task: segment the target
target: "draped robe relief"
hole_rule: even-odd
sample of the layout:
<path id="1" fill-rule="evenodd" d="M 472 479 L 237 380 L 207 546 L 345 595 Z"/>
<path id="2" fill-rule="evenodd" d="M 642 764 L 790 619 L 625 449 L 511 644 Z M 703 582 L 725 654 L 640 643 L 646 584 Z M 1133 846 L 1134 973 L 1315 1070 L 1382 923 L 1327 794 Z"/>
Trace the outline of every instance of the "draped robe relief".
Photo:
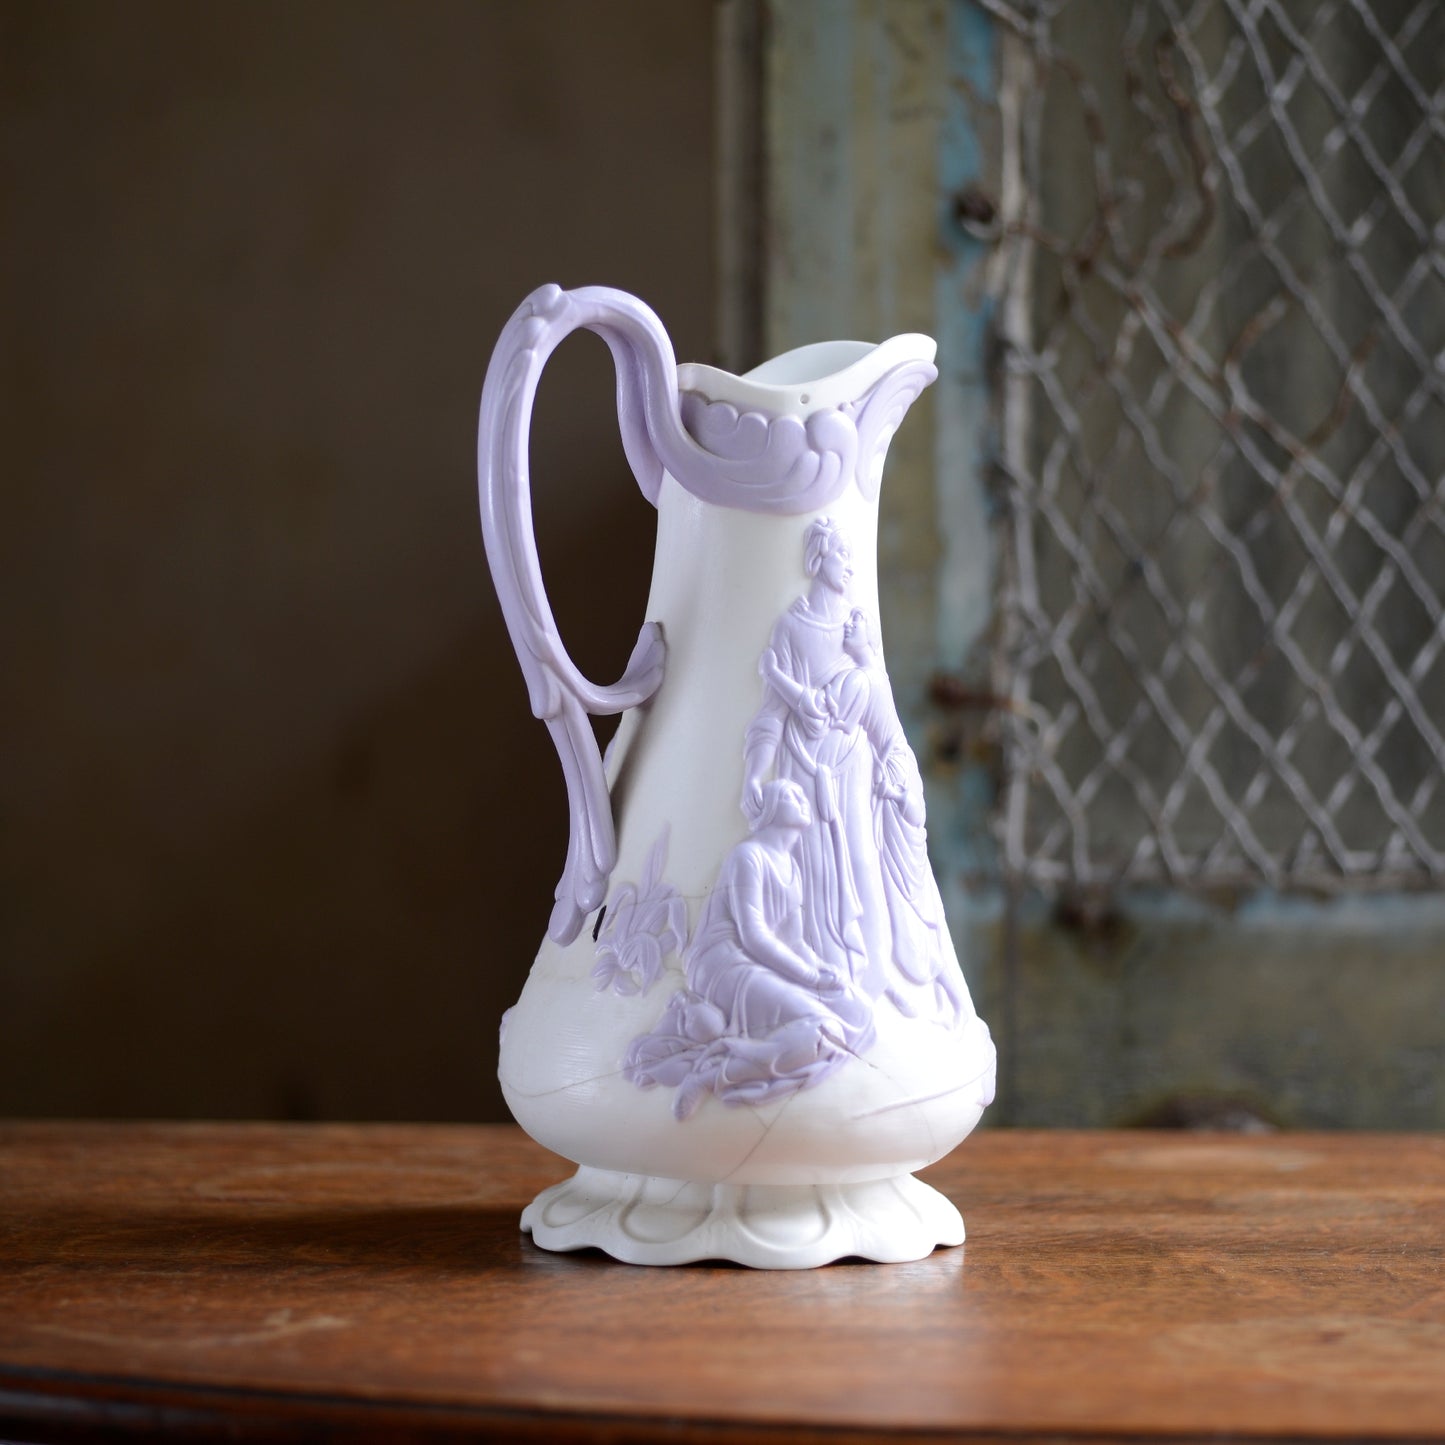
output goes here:
<path id="1" fill-rule="evenodd" d="M 972 1015 L 927 857 L 922 781 L 870 636 L 870 620 L 847 600 L 853 571 L 846 539 L 834 522 L 820 517 L 806 534 L 805 567 L 812 584 L 778 619 L 759 662 L 764 697 L 746 732 L 742 805 L 751 833 L 725 857 L 694 931 L 681 952 L 686 984 L 674 992 L 655 1027 L 632 1042 L 624 1061 L 624 1074 L 640 1087 L 673 1086 L 675 1116 L 689 1118 L 709 1092 L 733 1105 L 767 1103 L 817 1084 L 872 1043 L 874 1008 L 886 1001 L 908 1017 L 929 1016 L 949 1028 Z"/>

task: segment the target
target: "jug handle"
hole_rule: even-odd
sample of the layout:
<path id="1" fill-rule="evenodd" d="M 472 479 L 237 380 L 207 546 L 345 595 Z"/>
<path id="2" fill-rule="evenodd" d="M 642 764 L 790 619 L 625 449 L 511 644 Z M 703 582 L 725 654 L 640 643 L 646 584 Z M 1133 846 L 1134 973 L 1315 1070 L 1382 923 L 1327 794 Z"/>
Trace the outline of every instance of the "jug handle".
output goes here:
<path id="1" fill-rule="evenodd" d="M 648 428 L 650 423 L 678 433 L 676 368 L 670 341 L 653 312 L 633 296 L 594 286 L 569 292 L 549 284 L 531 294 L 507 323 L 493 352 L 482 394 L 478 442 L 479 493 L 486 552 L 509 632 L 526 679 L 532 712 L 546 723 L 558 751 L 568 790 L 570 828 L 567 855 L 549 924 L 549 935 L 563 946 L 577 937 L 586 916 L 602 904 L 616 857 L 615 828 L 602 758 L 587 714 L 611 715 L 642 704 L 656 693 L 664 672 L 665 648 L 660 624 L 645 621 L 622 677 L 609 687 L 593 683 L 578 670 L 564 647 L 545 593 L 533 530 L 527 446 L 534 398 L 541 373 L 553 349 L 571 332 L 584 327 L 601 335 L 611 349 L 617 374 L 619 415 L 625 451 L 643 493 L 655 506 L 664 468 Z"/>

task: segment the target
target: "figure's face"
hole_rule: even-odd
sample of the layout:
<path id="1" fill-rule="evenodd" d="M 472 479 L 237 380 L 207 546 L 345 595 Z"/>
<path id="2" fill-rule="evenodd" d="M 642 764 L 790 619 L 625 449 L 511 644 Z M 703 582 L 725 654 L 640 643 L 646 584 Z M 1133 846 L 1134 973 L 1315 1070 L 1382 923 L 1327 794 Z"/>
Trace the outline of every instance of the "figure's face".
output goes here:
<path id="1" fill-rule="evenodd" d="M 775 822 L 788 828 L 805 829 L 812 824 L 811 812 L 806 797 L 798 787 L 791 787 L 782 791 L 775 817 Z"/>
<path id="2" fill-rule="evenodd" d="M 852 579 L 851 554 L 847 546 L 840 542 L 824 558 L 820 567 L 820 576 L 831 589 L 839 593 L 844 593 Z"/>
<path id="3" fill-rule="evenodd" d="M 861 664 L 869 660 L 871 648 L 866 621 L 861 613 L 855 611 L 844 624 L 843 639 L 843 647 L 850 657 Z"/>

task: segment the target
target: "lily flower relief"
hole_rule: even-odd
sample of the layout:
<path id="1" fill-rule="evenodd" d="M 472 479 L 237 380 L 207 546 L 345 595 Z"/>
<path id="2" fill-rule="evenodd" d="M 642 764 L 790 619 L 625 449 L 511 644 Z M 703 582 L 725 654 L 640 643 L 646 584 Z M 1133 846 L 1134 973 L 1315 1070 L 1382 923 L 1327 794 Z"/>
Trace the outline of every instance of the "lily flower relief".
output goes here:
<path id="1" fill-rule="evenodd" d="M 596 959 L 590 973 L 599 991 L 610 990 L 625 997 L 645 994 L 661 975 L 663 963 L 670 954 L 682 952 L 687 939 L 687 914 L 685 901 L 670 884 L 661 881 L 666 858 L 669 830 L 666 826 L 648 854 L 640 883 L 621 885 L 607 905 L 597 939 Z"/>

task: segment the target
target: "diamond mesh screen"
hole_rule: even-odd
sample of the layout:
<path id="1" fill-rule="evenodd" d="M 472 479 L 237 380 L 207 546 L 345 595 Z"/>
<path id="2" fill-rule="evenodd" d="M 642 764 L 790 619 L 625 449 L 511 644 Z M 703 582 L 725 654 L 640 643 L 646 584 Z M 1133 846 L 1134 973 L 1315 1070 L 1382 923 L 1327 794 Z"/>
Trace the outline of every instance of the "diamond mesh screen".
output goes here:
<path id="1" fill-rule="evenodd" d="M 1003 34 L 1000 110 L 1003 186 L 999 227 L 1002 465 L 1008 534 L 997 658 L 1010 765 L 1001 825 L 1006 868 L 1043 886 L 1158 882 L 1187 887 L 1252 884 L 1319 889 L 1432 886 L 1445 881 L 1445 218 L 1445 3 L 1397 0 L 1061 0 L 1029 6 L 979 0 Z"/>

